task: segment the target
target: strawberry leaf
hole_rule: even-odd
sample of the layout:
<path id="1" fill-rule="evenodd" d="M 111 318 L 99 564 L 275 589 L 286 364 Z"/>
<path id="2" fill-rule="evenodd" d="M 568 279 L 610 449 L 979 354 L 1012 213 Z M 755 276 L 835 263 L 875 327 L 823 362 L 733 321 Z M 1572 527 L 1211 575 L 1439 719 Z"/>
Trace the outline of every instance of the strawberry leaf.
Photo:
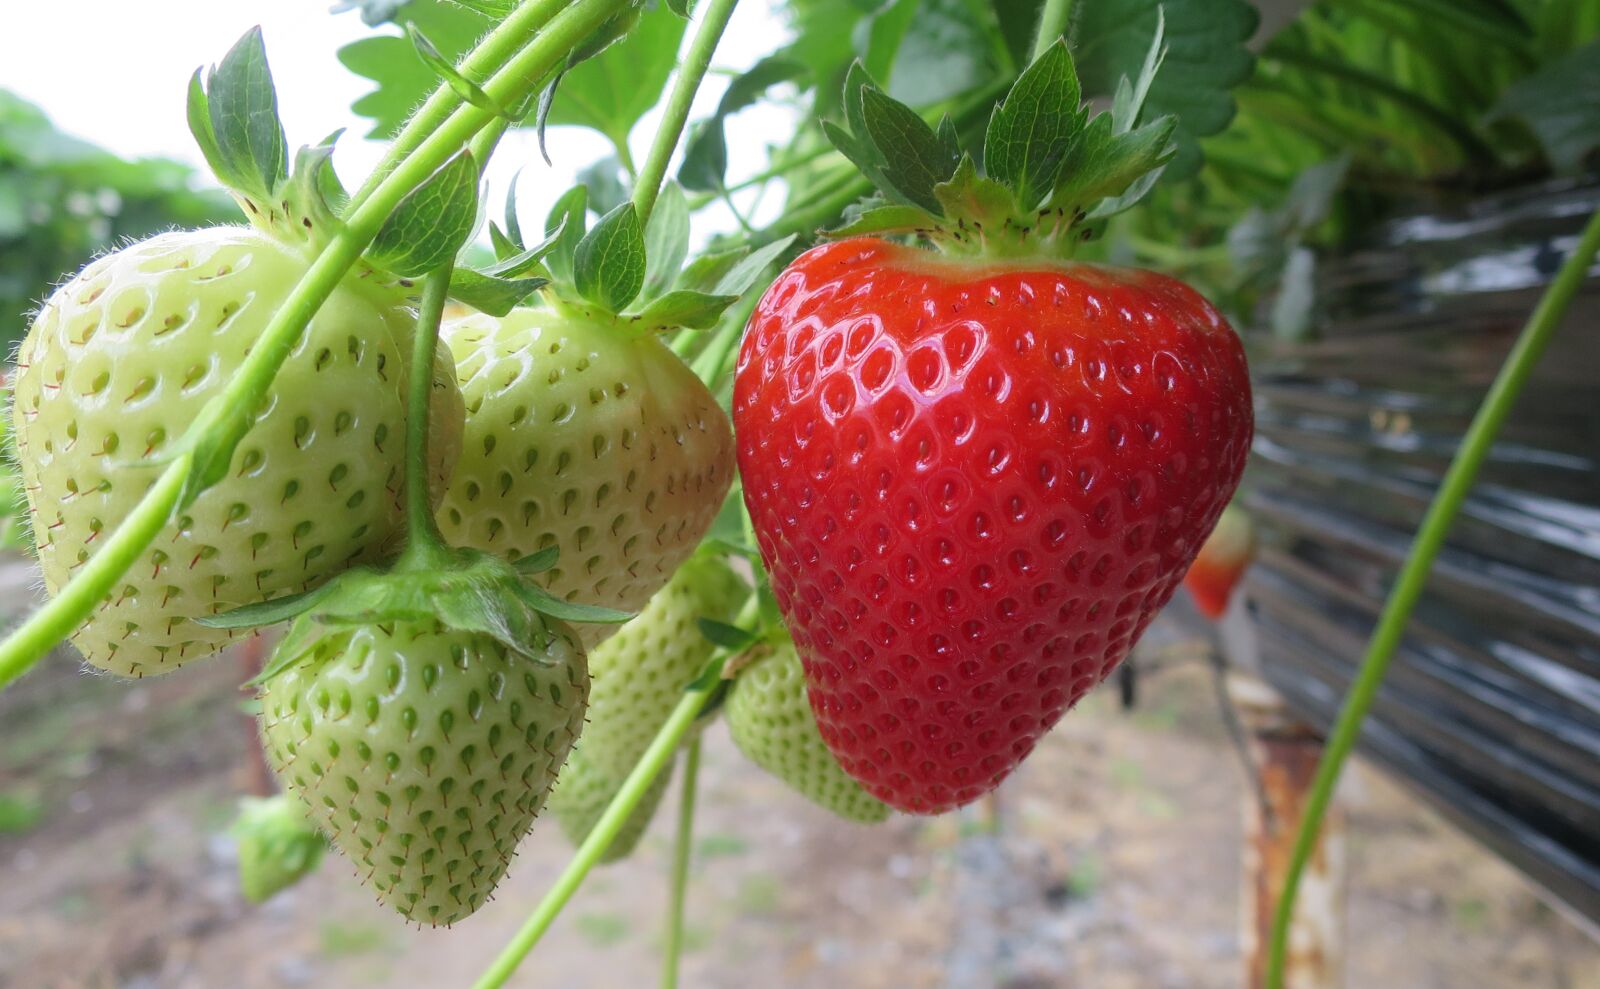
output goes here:
<path id="1" fill-rule="evenodd" d="M 452 259 L 465 243 L 473 228 L 477 214 L 479 172 L 477 164 L 470 152 L 465 149 L 452 157 L 421 185 L 406 196 L 384 223 L 367 252 L 367 258 L 378 267 L 404 277 L 415 277 L 429 273 Z"/>
<path id="2" fill-rule="evenodd" d="M 574 255 L 573 282 L 578 294 L 613 313 L 619 313 L 638 295 L 644 283 L 646 266 L 645 247 L 636 210 L 631 202 L 617 207 L 602 217 L 577 245 Z"/>
<path id="3" fill-rule="evenodd" d="M 781 54 L 765 57 L 729 83 L 713 116 L 697 124 L 685 149 L 678 181 L 689 190 L 703 192 L 719 191 L 724 187 L 727 162 L 725 122 L 728 117 L 753 104 L 772 86 L 802 78 L 809 71 L 803 64 Z"/>
<path id="4" fill-rule="evenodd" d="M 1178 178 L 1194 174 L 1202 160 L 1198 139 L 1221 131 L 1233 116 L 1235 107 L 1230 88 L 1249 78 L 1255 61 L 1246 46 L 1259 20 L 1254 6 L 1244 0 L 1108 0 L 1077 5 L 1074 54 L 1084 91 L 1090 95 L 1113 96 L 1121 76 L 1134 76 L 1150 49 L 1150 40 L 1163 20 L 1168 53 L 1149 89 L 1143 108 L 1152 116 L 1175 115 L 1178 119 L 1172 135 L 1178 149 L 1169 171 Z"/>

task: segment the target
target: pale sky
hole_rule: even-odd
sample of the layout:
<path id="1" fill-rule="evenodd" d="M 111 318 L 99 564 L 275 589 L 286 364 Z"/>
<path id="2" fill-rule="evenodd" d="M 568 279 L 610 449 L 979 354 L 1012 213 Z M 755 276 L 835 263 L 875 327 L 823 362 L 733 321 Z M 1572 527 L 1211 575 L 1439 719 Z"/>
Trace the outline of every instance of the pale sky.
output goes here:
<path id="1" fill-rule="evenodd" d="M 371 33 L 354 12 L 331 14 L 332 0 L 61 0 L 42 3 L 0 0 L 0 85 L 41 106 L 62 129 L 125 156 L 163 155 L 205 168 L 184 120 L 185 90 L 194 68 L 219 60 L 243 32 L 260 23 L 277 84 L 280 109 L 292 147 L 318 140 L 337 128 L 348 128 L 335 161 L 343 179 L 353 188 L 382 151 L 380 145 L 357 138 L 370 123 L 352 114 L 349 105 L 371 85 L 345 70 L 334 55 L 340 46 Z M 518 190 L 525 221 L 535 222 L 582 168 L 610 153 L 609 142 L 582 128 L 554 128 L 548 140 L 555 166 L 545 167 L 528 132 L 509 134 L 489 170 L 490 195 L 497 204 L 517 167 L 528 165 Z M 784 32 L 771 0 L 743 0 L 725 35 L 712 69 L 744 69 L 777 46 Z M 755 172 L 764 162 L 764 145 L 785 140 L 794 130 L 789 112 L 757 106 L 729 122 L 730 179 Z M 714 74 L 702 84 L 691 121 L 711 113 L 726 82 Z M 635 159 L 641 160 L 653 133 L 654 113 L 635 126 L 631 143 Z M 733 224 L 726 212 L 708 211 L 705 225 L 697 218 L 696 240 Z M 780 197 L 768 195 L 764 205 L 773 210 Z"/>

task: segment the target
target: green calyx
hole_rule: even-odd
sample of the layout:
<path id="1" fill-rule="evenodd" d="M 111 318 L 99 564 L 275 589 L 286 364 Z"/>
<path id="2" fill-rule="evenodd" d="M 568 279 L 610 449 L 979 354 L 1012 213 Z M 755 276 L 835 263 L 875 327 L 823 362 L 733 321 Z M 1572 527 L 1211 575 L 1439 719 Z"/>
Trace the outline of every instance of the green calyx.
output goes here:
<path id="1" fill-rule="evenodd" d="M 534 277 L 542 282 L 542 302 L 556 311 L 628 333 L 642 334 L 679 329 L 711 329 L 727 309 L 755 284 L 762 273 L 793 241 L 792 236 L 752 251 L 744 249 L 705 255 L 686 264 L 689 236 L 689 206 L 680 186 L 669 182 L 657 199 L 647 224 L 641 224 L 635 204 L 626 201 L 609 209 L 590 226 L 588 188 L 578 184 L 557 200 L 546 218 L 542 240 L 530 247 L 525 244 L 517 215 L 514 185 L 508 193 L 503 224 L 491 222 L 489 230 L 497 261 L 483 271 L 502 277 Z"/>
<path id="2" fill-rule="evenodd" d="M 823 122 L 828 137 L 876 186 L 881 194 L 862 203 L 830 237 L 913 233 L 948 254 L 989 258 L 1034 257 L 1065 259 L 1079 243 L 1098 237 L 1106 219 L 1136 204 L 1150 189 L 1177 149 L 1172 138 L 1177 120 L 1170 116 L 1140 123 L 1142 106 L 1165 52 L 1161 19 L 1137 81 L 1122 77 L 1110 110 L 1096 114 L 1084 103 L 1071 54 L 1062 40 L 1049 47 L 1022 73 L 990 119 L 979 158 L 962 148 L 956 127 L 948 116 L 933 128 L 918 113 L 881 91 L 858 62 L 845 78 L 845 125 Z"/>
<path id="3" fill-rule="evenodd" d="M 288 146 L 260 28 L 248 32 L 214 68 L 196 71 L 189 85 L 187 114 L 190 130 L 216 177 L 228 188 L 252 224 L 282 242 L 318 252 L 345 228 L 342 212 L 350 199 L 330 164 L 338 132 L 317 145 L 299 149 L 290 168 Z M 479 214 L 479 163 L 470 149 L 463 148 L 402 199 L 374 236 L 356 269 L 355 282 L 403 301 L 415 295 L 419 278 L 459 256 L 476 231 Z M 487 312 L 501 316 L 545 284 L 541 278 L 517 272 L 479 270 L 457 260 L 450 287 L 451 297 Z M 501 108 L 439 56 L 437 50 L 414 29 L 409 33 L 420 58 L 471 104 L 491 110 L 509 122 L 521 118 L 531 107 Z"/>
<path id="4" fill-rule="evenodd" d="M 319 629 L 335 626 L 382 625 L 398 622 L 435 622 L 448 629 L 489 635 L 517 654 L 534 661 L 542 654 L 552 633 L 549 618 L 565 622 L 621 623 L 632 616 L 612 609 L 572 603 L 555 598 L 527 578 L 556 564 L 554 546 L 512 564 L 481 551 L 434 546 L 426 553 L 403 555 L 394 568 L 386 571 L 366 567 L 353 569 L 312 590 L 198 620 L 209 627 L 231 629 L 252 628 L 294 620 L 271 661 L 256 679 L 262 683 L 298 660 Z"/>

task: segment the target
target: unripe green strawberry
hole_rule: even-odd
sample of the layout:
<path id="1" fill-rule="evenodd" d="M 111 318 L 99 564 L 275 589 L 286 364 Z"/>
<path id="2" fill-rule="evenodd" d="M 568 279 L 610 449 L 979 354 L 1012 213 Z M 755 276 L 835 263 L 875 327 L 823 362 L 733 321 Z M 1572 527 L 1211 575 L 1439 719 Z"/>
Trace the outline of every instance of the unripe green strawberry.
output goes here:
<path id="1" fill-rule="evenodd" d="M 890 808 L 867 792 L 846 773 L 824 743 L 807 697 L 804 670 L 794 646 L 785 634 L 778 642 L 756 647 L 768 651 L 739 672 L 726 698 L 725 715 L 729 730 L 738 748 L 754 763 L 779 778 L 806 798 L 846 819 L 863 823 L 874 823 L 886 820 Z"/>
<path id="2" fill-rule="evenodd" d="M 244 797 L 239 815 L 230 830 L 238 842 L 238 871 L 242 893 L 252 902 L 260 903 L 293 884 L 316 868 L 326 848 L 326 840 L 311 819 L 305 803 L 293 794 L 281 793 L 269 798 Z"/>
<path id="3" fill-rule="evenodd" d="M 419 925 L 451 924 L 476 911 L 502 877 L 521 838 L 528 830 L 582 726 L 589 681 L 581 648 L 568 625 L 542 618 L 523 656 L 487 634 L 448 629 L 434 621 L 402 621 L 387 625 L 317 626 L 308 636 L 284 641 L 297 655 L 273 660 L 262 689 L 262 734 L 269 756 L 286 785 L 306 800 L 318 822 L 382 900 Z"/>
<path id="4" fill-rule="evenodd" d="M 406 378 L 412 320 L 388 298 L 351 276 L 328 298 L 279 372 L 256 424 L 237 446 L 229 477 L 202 493 L 155 541 L 72 640 L 93 665 L 132 677 L 164 672 L 219 649 L 232 634 L 188 621 L 311 587 L 352 564 L 386 553 L 401 532 Z M 252 229 L 223 227 L 163 234 L 97 260 L 55 292 L 39 313 L 20 349 L 13 410 L 17 447 L 46 588 L 55 594 L 132 510 L 162 469 L 151 462 L 170 450 L 208 401 L 221 393 L 308 265 L 300 251 Z M 458 449 L 460 403 L 448 370 L 436 381 L 432 475 L 442 482 Z"/>
<path id="5" fill-rule="evenodd" d="M 589 667 L 593 682 L 587 726 L 551 798 L 551 807 L 572 843 L 581 843 L 621 787 L 715 647 L 699 630 L 699 618 L 730 623 L 749 589 L 719 556 L 704 554 L 687 560 L 635 618 L 589 653 Z M 668 775 L 663 772 L 610 847 L 604 861 L 613 861 L 629 855 L 646 829 L 666 787 Z"/>
<path id="6" fill-rule="evenodd" d="M 437 517 L 447 540 L 515 560 L 554 544 L 561 551 L 557 566 L 536 579 L 558 598 L 633 612 L 641 608 L 696 548 L 721 506 L 734 471 L 733 442 L 729 419 L 699 379 L 656 337 L 546 309 L 519 309 L 503 319 L 477 314 L 446 323 L 442 333 L 457 361 L 467 416 L 461 458 Z M 583 626 L 578 630 L 590 646 L 612 631 L 611 626 Z"/>

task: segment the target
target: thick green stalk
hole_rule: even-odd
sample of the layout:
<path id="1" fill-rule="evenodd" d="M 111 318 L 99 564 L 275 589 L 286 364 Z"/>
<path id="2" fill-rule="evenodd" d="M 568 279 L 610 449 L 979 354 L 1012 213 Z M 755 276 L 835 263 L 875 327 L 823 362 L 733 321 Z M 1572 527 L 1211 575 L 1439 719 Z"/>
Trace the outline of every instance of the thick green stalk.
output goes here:
<path id="1" fill-rule="evenodd" d="M 1036 60 L 1045 53 L 1054 42 L 1065 34 L 1069 23 L 1072 4 L 1072 0 L 1045 0 L 1034 42 L 1030 61 Z"/>
<path id="2" fill-rule="evenodd" d="M 473 48 L 456 67 L 466 79 L 479 83 L 496 72 L 561 10 L 571 4 L 573 0 L 533 0 L 518 6 Z M 437 88 L 415 112 L 392 141 L 382 158 L 351 200 L 352 208 L 362 205 L 386 176 L 460 105 L 462 99 L 446 85 Z"/>
<path id="3" fill-rule="evenodd" d="M 689 732 L 714 692 L 715 684 L 706 681 L 719 674 L 730 653 L 720 648 L 707 665 L 707 671 L 684 692 L 675 708 L 565 868 L 516 935 L 474 985 L 472 989 L 498 989 L 503 986 L 553 922 L 610 845 Z M 753 594 L 748 597 L 734 624 L 748 629 L 759 616 L 759 597 Z"/>
<path id="4" fill-rule="evenodd" d="M 710 0 L 701 23 L 692 40 L 665 106 L 664 115 L 634 186 L 633 201 L 642 227 L 647 223 L 666 173 L 666 169 L 683 131 L 696 93 L 708 70 L 715 51 L 737 4 L 737 0 Z"/>
<path id="5" fill-rule="evenodd" d="M 679 978 L 679 964 L 683 947 L 688 876 L 693 843 L 693 826 L 701 747 L 700 735 L 696 732 L 685 747 L 685 759 L 671 879 L 671 889 L 661 984 L 662 989 L 677 989 Z"/>
<path id="6" fill-rule="evenodd" d="M 1600 246 L 1600 214 L 1598 210 L 1590 219 L 1579 242 L 1539 302 L 1475 415 L 1428 511 L 1386 604 L 1327 744 L 1311 790 L 1275 914 L 1267 968 L 1267 989 L 1283 989 L 1289 935 L 1299 883 L 1312 853 L 1343 766 L 1359 738 L 1362 724 L 1376 697 L 1391 660 L 1402 639 L 1410 617 L 1427 584 L 1429 573 L 1471 488 L 1496 436 L 1583 281 Z"/>
<path id="7" fill-rule="evenodd" d="M 252 425 L 240 411 L 260 408 L 277 372 L 297 344 L 306 326 L 360 257 L 399 202 L 497 117 L 491 112 L 467 105 L 459 108 L 383 179 L 365 202 L 351 211 L 342 226 L 321 250 L 262 333 L 261 338 L 222 393 L 205 407 L 187 439 L 225 440 L 231 449 Z M 80 625 L 157 536 L 178 504 L 194 461 L 187 454 L 170 464 L 136 509 L 112 533 L 92 560 L 67 585 L 0 644 L 0 688 L 22 674 Z M 503 105 L 521 99 L 561 58 L 630 0 L 579 0 L 515 57 L 482 88 Z"/>

